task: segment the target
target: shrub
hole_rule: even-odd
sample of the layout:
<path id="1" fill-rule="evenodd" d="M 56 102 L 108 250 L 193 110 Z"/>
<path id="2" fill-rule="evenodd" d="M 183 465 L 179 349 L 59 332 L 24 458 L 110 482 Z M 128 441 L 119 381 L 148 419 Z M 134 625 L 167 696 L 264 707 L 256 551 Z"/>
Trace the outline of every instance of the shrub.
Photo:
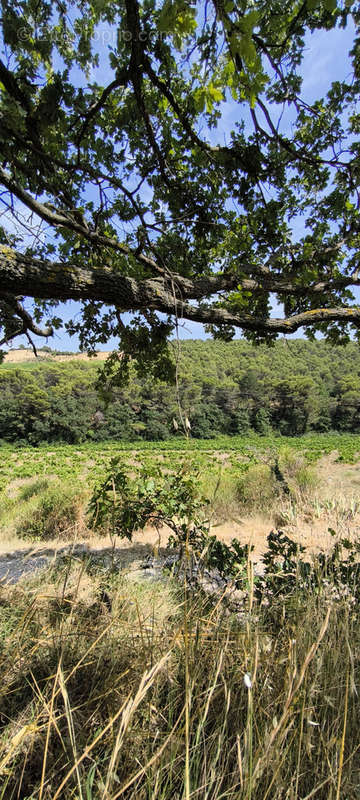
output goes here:
<path id="1" fill-rule="evenodd" d="M 16 532 L 23 538 L 35 541 L 42 541 L 51 540 L 61 537 L 69 538 L 73 535 L 76 525 L 80 523 L 82 499 L 78 487 L 62 486 L 57 485 L 49 488 L 29 514 L 28 518 L 22 521 Z"/>
<path id="2" fill-rule="evenodd" d="M 110 471 L 101 484 L 94 489 L 88 508 L 91 526 L 107 531 L 112 535 L 131 540 L 134 532 L 150 524 L 157 528 L 167 525 L 172 531 L 178 542 L 187 542 L 193 538 L 197 531 L 204 528 L 203 510 L 208 501 L 200 495 L 198 475 L 197 471 L 183 468 L 176 473 L 168 474 L 155 467 L 141 468 L 135 478 L 130 479 L 117 458 L 110 461 Z"/>
<path id="3" fill-rule="evenodd" d="M 307 496 L 312 494 L 317 485 L 318 481 L 315 470 L 306 461 L 303 455 L 288 448 L 282 448 L 278 460 L 278 464 L 289 488 L 290 492 L 295 499 L 303 500 Z"/>
<path id="4" fill-rule="evenodd" d="M 260 408 L 255 412 L 253 420 L 253 428 L 258 434 L 266 436 L 270 433 L 271 429 L 270 414 L 268 410 L 264 408 Z"/>
<path id="5" fill-rule="evenodd" d="M 227 521 L 231 518 L 236 516 L 239 508 L 238 489 L 238 470 L 234 473 L 226 469 L 219 473 L 219 471 L 206 473 L 201 480 L 204 492 L 209 501 L 210 508 L 217 520 L 222 520 Z"/>
<path id="6" fill-rule="evenodd" d="M 259 509 L 263 511 L 268 510 L 268 507 L 272 505 L 277 496 L 278 492 L 277 483 L 270 467 L 265 464 L 256 464 L 249 467 L 248 471 L 239 478 L 237 490 L 237 498 L 241 506 L 249 510 Z"/>
<path id="7" fill-rule="evenodd" d="M 49 484 L 47 479 L 40 478 L 28 485 L 23 487 L 19 492 L 17 500 L 21 501 L 26 501 L 40 494 L 48 488 Z"/>
<path id="8" fill-rule="evenodd" d="M 192 427 L 192 435 L 196 438 L 210 439 L 213 438 L 220 433 L 226 433 L 226 416 L 220 407 L 213 401 L 208 401 L 200 403 L 192 417 L 191 423 Z"/>

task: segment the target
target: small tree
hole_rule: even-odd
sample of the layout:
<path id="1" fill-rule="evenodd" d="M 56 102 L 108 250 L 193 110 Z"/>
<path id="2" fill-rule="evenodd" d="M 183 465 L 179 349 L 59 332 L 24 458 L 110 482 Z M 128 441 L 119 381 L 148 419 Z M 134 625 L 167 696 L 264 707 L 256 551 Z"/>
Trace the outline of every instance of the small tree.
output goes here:
<path id="1" fill-rule="evenodd" d="M 89 504 L 89 511 L 91 523 L 94 527 L 109 532 L 113 538 L 117 536 L 131 540 L 135 531 L 144 529 L 146 525 L 150 525 L 158 531 L 165 525 L 172 531 L 175 543 L 187 547 L 194 547 L 198 543 L 203 546 L 208 528 L 204 511 L 208 501 L 201 495 L 197 471 L 182 467 L 177 473 L 165 474 L 157 467 L 141 469 L 135 479 L 130 479 L 127 473 L 116 458 L 110 461 L 110 469 L 103 482 L 94 491 Z"/>

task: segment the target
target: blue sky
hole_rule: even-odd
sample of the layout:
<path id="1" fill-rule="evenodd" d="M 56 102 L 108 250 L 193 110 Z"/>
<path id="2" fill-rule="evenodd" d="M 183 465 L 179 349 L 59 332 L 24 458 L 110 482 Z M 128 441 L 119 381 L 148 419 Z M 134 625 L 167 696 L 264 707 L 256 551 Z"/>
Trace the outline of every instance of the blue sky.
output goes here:
<path id="1" fill-rule="evenodd" d="M 347 53 L 353 40 L 354 30 L 352 25 L 344 30 L 340 29 L 317 32 L 307 35 L 304 60 L 302 65 L 303 85 L 302 95 L 307 102 L 311 103 L 326 93 L 332 80 L 345 80 L 350 72 L 350 66 L 347 57 Z M 79 345 L 77 337 L 71 337 L 64 331 L 58 331 L 49 343 L 50 346 L 61 350 L 78 351 Z M 179 335 L 181 339 L 198 338 L 207 338 L 202 325 L 185 321 L 179 327 Z M 63 315 L 65 321 L 75 317 L 80 313 L 80 303 L 69 302 L 59 307 L 59 316 Z M 224 119 L 229 132 L 233 128 L 237 115 L 234 105 L 229 103 L 224 112 Z M 93 79 L 105 85 L 112 78 L 107 76 L 107 69 L 105 65 L 100 69 L 94 70 Z M 103 48 L 107 50 L 108 44 L 105 36 L 105 42 L 99 37 L 98 47 L 103 65 L 105 64 Z M 98 349 L 108 350 L 116 348 L 117 342 L 114 338 Z M 275 304 L 273 310 L 275 316 L 281 316 L 281 308 Z M 282 125 L 291 126 L 291 115 L 287 119 L 283 116 Z M 34 337 L 35 343 L 39 346 L 45 342 Z M 9 229 L 13 229 L 13 225 L 10 221 Z M 21 342 L 18 338 L 15 347 Z M 27 339 L 22 342 L 27 345 Z"/>

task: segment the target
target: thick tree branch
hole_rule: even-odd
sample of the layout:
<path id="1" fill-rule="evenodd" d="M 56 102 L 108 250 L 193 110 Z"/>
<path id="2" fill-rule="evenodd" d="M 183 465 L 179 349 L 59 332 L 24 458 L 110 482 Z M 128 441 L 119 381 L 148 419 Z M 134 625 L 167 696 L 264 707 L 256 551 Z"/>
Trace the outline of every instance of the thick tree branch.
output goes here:
<path id="1" fill-rule="evenodd" d="M 214 303 L 210 305 L 191 305 L 188 299 L 199 300 L 225 289 L 230 290 L 239 282 L 234 276 L 218 275 L 189 279 L 178 275 L 158 277 L 139 281 L 122 275 L 117 271 L 109 269 L 85 269 L 77 266 L 34 259 L 15 252 L 10 247 L 0 246 L 0 285 L 9 293 L 14 292 L 33 297 L 62 300 L 71 299 L 93 300 L 117 307 L 119 313 L 135 310 L 155 310 L 206 324 L 230 325 L 246 330 L 267 333 L 291 333 L 303 326 L 313 325 L 322 322 L 340 321 L 360 325 L 360 307 L 317 308 L 294 315 L 286 319 L 265 319 L 246 313 L 234 313 Z M 359 283 L 357 275 L 344 281 Z"/>
<path id="2" fill-rule="evenodd" d="M 178 302 L 184 299 L 200 299 L 223 290 L 230 290 L 236 288 L 239 279 L 233 275 L 209 275 L 191 279 L 176 274 L 166 275 L 142 280 L 138 280 L 122 275 L 120 271 L 110 268 L 94 268 L 37 259 L 17 253 L 8 246 L 0 245 L 0 285 L 8 293 L 15 293 L 45 299 L 80 299 L 97 300 L 116 305 L 123 310 L 156 306 L 157 298 L 169 295 L 174 306 L 174 292 Z"/>
<path id="3" fill-rule="evenodd" d="M 349 308 L 340 307 L 315 309 L 293 315 L 286 319 L 275 318 L 265 319 L 244 313 L 234 314 L 223 308 L 205 307 L 201 306 L 198 308 L 186 303 L 181 306 L 182 316 L 189 320 L 211 325 L 230 326 L 257 333 L 270 334 L 288 334 L 296 332 L 299 328 L 311 326 L 323 322 L 328 323 L 333 321 L 349 323 L 360 326 L 360 306 Z M 171 313 L 168 307 L 161 310 Z"/>
<path id="4" fill-rule="evenodd" d="M 82 216 L 75 211 L 77 218 L 63 210 L 52 209 L 35 199 L 18 184 L 4 169 L 0 166 L 0 182 L 32 211 L 45 221 L 54 227 L 65 228 L 73 231 L 86 240 L 98 247 L 113 249 L 126 256 L 132 255 L 140 263 L 149 268 L 152 272 L 164 274 L 164 267 L 159 265 L 154 259 L 137 250 L 133 250 L 117 240 L 103 235 L 89 228 Z M 298 284 L 289 278 L 283 279 L 279 276 L 272 274 L 268 266 L 264 265 L 253 266 L 241 265 L 241 271 L 257 275 L 260 280 L 248 279 L 241 279 L 234 276 L 222 276 L 222 280 L 217 279 L 216 286 L 210 293 L 240 286 L 245 290 L 256 292 L 266 290 L 282 294 L 289 292 L 296 296 L 301 296 L 309 293 L 313 294 L 345 288 L 352 285 L 360 285 L 358 274 L 326 281 L 318 281 L 312 285 L 304 286 Z M 354 234 L 354 230 L 350 230 L 346 237 L 342 238 L 340 242 L 327 246 L 322 250 L 321 255 L 333 253 L 344 245 L 349 237 Z M 307 264 L 312 265 L 312 260 L 306 261 L 300 259 L 296 266 L 302 268 Z M 145 230 L 146 224 L 139 208 L 138 214 Z M 189 295 L 195 299 L 201 299 L 201 294 Z M 314 260 L 318 254 L 314 253 Z M 131 194 L 126 191 L 126 195 Z"/>
<path id="5" fill-rule="evenodd" d="M 53 328 L 49 326 L 42 328 L 38 326 L 30 314 L 22 305 L 20 301 L 17 298 L 6 300 L 14 309 L 15 314 L 22 319 L 26 334 L 29 331 L 36 335 L 40 337 L 47 338 L 53 336 Z"/>

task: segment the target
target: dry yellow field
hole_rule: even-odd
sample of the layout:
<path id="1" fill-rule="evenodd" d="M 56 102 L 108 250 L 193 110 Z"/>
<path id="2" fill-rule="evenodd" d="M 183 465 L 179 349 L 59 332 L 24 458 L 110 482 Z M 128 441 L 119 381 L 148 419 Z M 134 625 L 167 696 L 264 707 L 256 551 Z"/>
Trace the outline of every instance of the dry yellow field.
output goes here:
<path id="1" fill-rule="evenodd" d="M 75 353 L 67 355 L 55 355 L 50 352 L 42 350 L 38 350 L 38 359 L 49 359 L 53 361 L 62 362 L 71 360 L 82 361 L 89 361 L 93 359 L 96 359 L 100 361 L 104 361 L 110 353 L 107 351 L 98 351 L 95 355 L 90 357 L 85 353 Z M 17 349 L 15 350 L 9 350 L 5 357 L 4 362 L 7 363 L 21 363 L 31 361 L 35 361 L 36 357 L 32 350 L 23 350 Z"/>

